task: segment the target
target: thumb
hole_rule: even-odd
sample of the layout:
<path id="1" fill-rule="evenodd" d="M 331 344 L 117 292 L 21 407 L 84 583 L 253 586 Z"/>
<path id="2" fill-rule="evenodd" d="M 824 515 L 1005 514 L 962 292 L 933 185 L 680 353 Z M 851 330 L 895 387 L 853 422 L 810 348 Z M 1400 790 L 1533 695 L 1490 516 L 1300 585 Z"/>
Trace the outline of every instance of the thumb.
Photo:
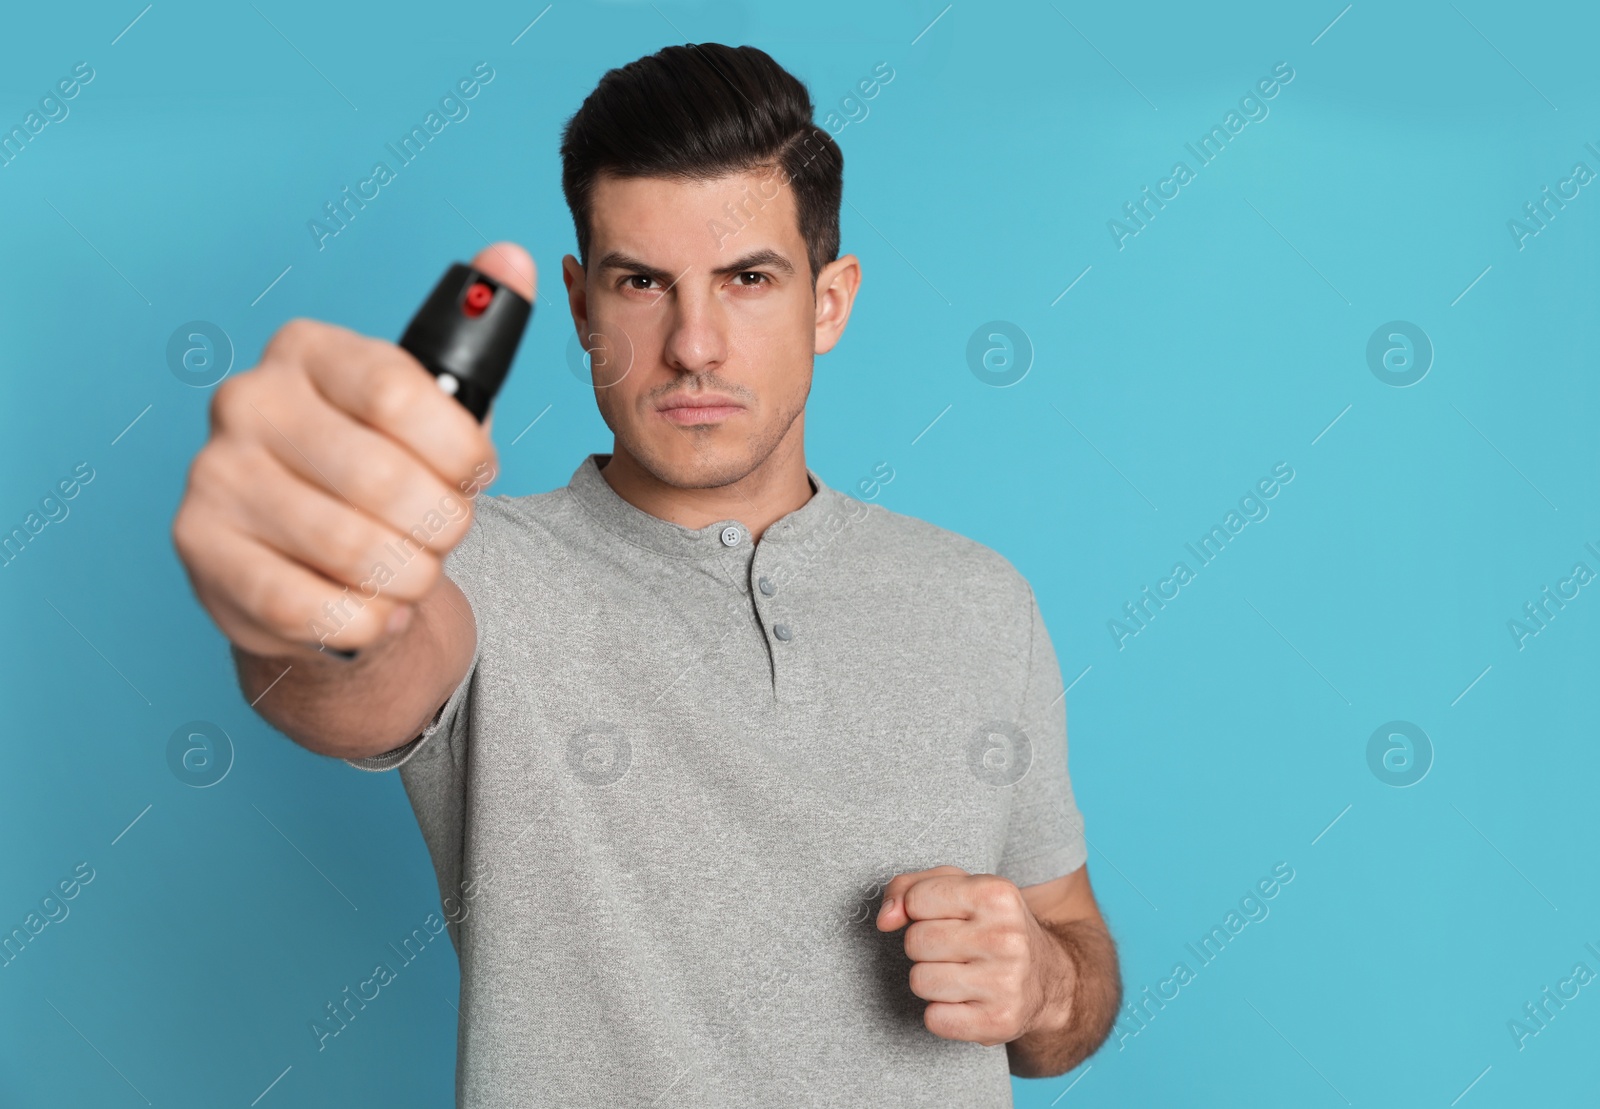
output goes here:
<path id="1" fill-rule="evenodd" d="M 537 273 L 535 263 L 526 249 L 514 242 L 503 241 L 490 244 L 476 254 L 471 263 L 473 267 L 492 279 L 505 285 L 531 302 L 536 299 Z"/>
<path id="2" fill-rule="evenodd" d="M 911 921 L 905 907 L 904 891 L 909 887 L 909 883 L 891 883 L 885 894 L 875 921 L 877 929 L 882 932 L 893 932 L 903 927 Z"/>
<path id="3" fill-rule="evenodd" d="M 531 302 L 536 299 L 537 279 L 536 265 L 528 251 L 517 243 L 505 240 L 491 244 L 478 252 L 472 260 L 471 265 L 486 276 L 501 283 Z M 491 430 L 494 412 L 492 402 L 482 425 L 486 434 Z"/>

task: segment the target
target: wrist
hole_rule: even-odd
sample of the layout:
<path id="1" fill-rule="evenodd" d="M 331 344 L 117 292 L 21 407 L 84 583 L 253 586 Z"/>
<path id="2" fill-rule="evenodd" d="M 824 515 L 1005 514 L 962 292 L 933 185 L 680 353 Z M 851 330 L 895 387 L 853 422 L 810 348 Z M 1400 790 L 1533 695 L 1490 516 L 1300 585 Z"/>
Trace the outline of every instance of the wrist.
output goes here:
<path id="1" fill-rule="evenodd" d="M 1039 929 L 1043 938 L 1043 952 L 1039 977 L 1042 997 L 1041 1003 L 1024 1035 L 1057 1036 L 1065 1032 L 1071 1023 L 1079 971 L 1073 944 L 1064 930 L 1039 923 Z"/>

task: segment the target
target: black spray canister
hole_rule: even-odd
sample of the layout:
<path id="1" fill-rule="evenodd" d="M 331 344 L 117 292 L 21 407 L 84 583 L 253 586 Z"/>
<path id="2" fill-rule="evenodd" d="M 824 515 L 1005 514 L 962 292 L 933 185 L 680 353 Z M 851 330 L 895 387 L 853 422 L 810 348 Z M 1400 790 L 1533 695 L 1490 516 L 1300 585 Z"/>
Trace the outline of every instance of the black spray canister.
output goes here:
<path id="1" fill-rule="evenodd" d="M 398 344 L 435 376 L 441 389 L 454 397 L 481 422 L 510 369 L 516 351 L 533 310 L 533 304 L 514 291 L 467 264 L 452 263 L 408 325 Z M 348 661 L 359 653 L 325 646 L 320 648 Z"/>
<path id="2" fill-rule="evenodd" d="M 481 422 L 507 374 L 533 309 L 531 303 L 513 290 L 468 265 L 457 263 L 451 265 L 405 330 L 398 345 L 409 352 L 438 379 L 441 389 L 452 395 Z"/>

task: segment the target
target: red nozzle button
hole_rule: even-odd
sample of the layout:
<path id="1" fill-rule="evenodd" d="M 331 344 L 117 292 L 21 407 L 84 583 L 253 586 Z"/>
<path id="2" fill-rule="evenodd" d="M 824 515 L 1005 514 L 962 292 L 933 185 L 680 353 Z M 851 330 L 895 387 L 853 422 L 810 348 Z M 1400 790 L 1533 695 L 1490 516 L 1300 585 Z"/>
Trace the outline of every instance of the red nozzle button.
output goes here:
<path id="1" fill-rule="evenodd" d="M 481 283 L 475 283 L 468 289 L 463 304 L 463 311 L 469 317 L 477 317 L 488 307 L 494 295 L 493 291 L 488 285 Z"/>

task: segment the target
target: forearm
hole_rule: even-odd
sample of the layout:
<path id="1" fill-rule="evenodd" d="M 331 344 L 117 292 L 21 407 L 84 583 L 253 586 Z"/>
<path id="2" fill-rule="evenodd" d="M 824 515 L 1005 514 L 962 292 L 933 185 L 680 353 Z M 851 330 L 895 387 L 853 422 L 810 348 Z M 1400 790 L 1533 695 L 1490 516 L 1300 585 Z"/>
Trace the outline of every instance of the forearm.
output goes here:
<path id="1" fill-rule="evenodd" d="M 402 632 L 365 649 L 348 662 L 324 652 L 292 657 L 263 657 L 232 648 L 241 692 L 263 718 L 299 744 L 317 753 L 340 758 L 368 757 L 394 749 L 419 734 L 464 676 L 475 646 L 476 629 L 469 603 L 453 582 L 442 576 L 437 586 L 416 606 L 411 622 Z"/>
<path id="2" fill-rule="evenodd" d="M 1046 1002 L 1035 1029 L 1006 1044 L 1011 1073 L 1020 1077 L 1048 1077 L 1066 1073 L 1095 1052 L 1107 1039 L 1121 1005 L 1122 984 L 1114 941 L 1104 927 L 1090 920 L 1059 924 L 1040 922 L 1040 926 L 1056 943 L 1058 957 L 1042 969 Z"/>

